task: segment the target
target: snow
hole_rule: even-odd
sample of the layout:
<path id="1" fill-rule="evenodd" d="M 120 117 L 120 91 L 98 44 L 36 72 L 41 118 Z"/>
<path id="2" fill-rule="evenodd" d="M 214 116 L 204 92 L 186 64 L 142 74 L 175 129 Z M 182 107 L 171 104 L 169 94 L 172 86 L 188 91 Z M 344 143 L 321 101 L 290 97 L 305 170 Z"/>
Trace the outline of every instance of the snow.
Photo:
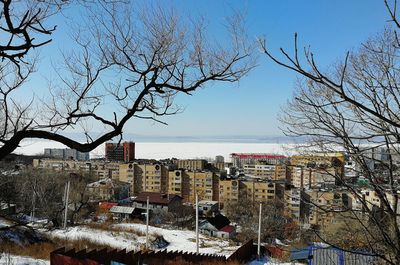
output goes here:
<path id="1" fill-rule="evenodd" d="M 164 239 L 170 243 L 165 249 L 173 251 L 196 252 L 196 247 L 195 238 L 196 236 L 194 231 L 186 230 L 171 230 L 150 226 L 149 227 L 149 232 L 164 236 Z M 200 234 L 199 238 L 200 240 L 200 246 L 199 253 L 216 254 L 228 256 L 234 252 L 238 247 L 236 246 L 229 246 L 229 241 L 221 239 L 206 236 Z M 129 228 L 127 229 L 133 228 L 141 231 L 144 233 L 146 230 L 146 226 L 143 224 L 117 224 L 116 227 Z"/>
<path id="2" fill-rule="evenodd" d="M 0 217 L 0 228 L 4 227 L 8 227 L 14 224 L 13 222 Z"/>
<path id="3" fill-rule="evenodd" d="M 6 253 L 0 253 L 0 265 L 46 265 L 50 265 L 50 261 L 46 260 L 35 259 L 28 257 L 21 256 L 17 256 Z"/>
<path id="4" fill-rule="evenodd" d="M 108 245 L 111 247 L 119 249 L 135 250 L 139 250 L 141 245 L 145 245 L 145 236 L 146 226 L 143 224 L 116 224 L 113 228 L 120 228 L 121 232 L 109 231 L 91 228 L 84 226 L 71 227 L 66 230 L 56 230 L 48 232 L 51 237 L 72 240 L 87 239 L 100 244 Z M 181 251 L 196 252 L 195 236 L 195 232 L 187 230 L 171 230 L 150 226 L 149 227 L 149 231 L 150 235 L 154 234 L 161 235 L 170 243 L 166 248 L 167 250 L 174 251 Z M 229 241 L 200 235 L 200 253 L 215 254 L 228 256 L 234 252 L 238 247 L 236 246 L 229 246 Z M 139 236 L 129 231 L 129 230 L 141 231 L 140 236 Z"/>
<path id="5" fill-rule="evenodd" d="M 164 159 L 174 157 L 179 159 L 204 158 L 215 158 L 215 156 L 220 155 L 224 156 L 225 161 L 230 161 L 230 153 L 270 153 L 286 155 L 286 156 L 294 153 L 294 147 L 297 145 L 272 143 L 239 143 L 217 142 L 135 142 L 135 158 Z M 43 154 L 45 148 L 65 148 L 67 147 L 57 142 L 32 140 L 29 141 L 24 141 L 21 145 L 15 152 L 28 155 Z M 103 144 L 90 153 L 91 158 L 100 157 L 104 157 L 104 145 Z"/>

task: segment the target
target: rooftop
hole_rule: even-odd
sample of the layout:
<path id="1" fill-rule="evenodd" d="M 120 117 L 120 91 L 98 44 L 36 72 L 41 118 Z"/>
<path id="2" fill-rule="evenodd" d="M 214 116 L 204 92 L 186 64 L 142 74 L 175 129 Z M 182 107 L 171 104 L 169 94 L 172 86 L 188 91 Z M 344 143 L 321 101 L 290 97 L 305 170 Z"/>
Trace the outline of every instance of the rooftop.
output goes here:
<path id="1" fill-rule="evenodd" d="M 151 192 L 143 192 L 139 194 L 138 195 L 134 201 L 139 202 L 147 202 L 147 196 L 149 199 L 149 203 L 155 204 L 168 205 L 170 201 L 176 197 L 181 198 L 183 198 L 179 196 L 174 194 L 167 194 Z"/>

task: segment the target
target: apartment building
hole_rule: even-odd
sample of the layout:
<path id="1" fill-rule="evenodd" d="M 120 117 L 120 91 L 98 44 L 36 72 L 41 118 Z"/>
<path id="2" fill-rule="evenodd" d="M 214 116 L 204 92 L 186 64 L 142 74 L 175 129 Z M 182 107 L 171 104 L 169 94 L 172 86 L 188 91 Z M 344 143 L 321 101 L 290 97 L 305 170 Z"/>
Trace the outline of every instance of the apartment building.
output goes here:
<path id="1" fill-rule="evenodd" d="M 115 180 L 119 180 L 119 163 L 115 162 L 93 161 L 83 161 L 67 160 L 45 159 L 33 159 L 33 167 L 35 168 L 48 169 L 58 171 L 63 171 L 74 172 L 83 174 L 84 173 L 90 174 L 95 177 L 99 179 L 110 178 Z"/>
<path id="2" fill-rule="evenodd" d="M 87 184 L 86 188 L 88 196 L 90 201 L 106 201 L 110 200 L 114 198 L 114 185 L 112 180 L 108 178 L 109 179 L 102 179 L 98 181 L 88 184 Z"/>
<path id="3" fill-rule="evenodd" d="M 186 174 L 185 170 L 172 170 L 174 171 L 169 171 L 168 182 L 168 193 L 171 194 L 175 194 L 181 196 L 184 200 L 186 202 L 190 201 L 189 200 L 190 187 L 189 186 L 189 176 L 190 175 Z"/>
<path id="4" fill-rule="evenodd" d="M 338 152 L 334 153 L 323 153 L 304 155 L 295 155 L 290 157 L 290 165 L 292 166 L 306 168 L 310 168 L 318 170 L 322 172 L 326 170 L 331 169 L 336 175 L 341 177 L 344 173 L 345 157 L 343 153 Z"/>
<path id="5" fill-rule="evenodd" d="M 212 172 L 187 171 L 186 173 L 189 178 L 189 202 L 194 203 L 196 194 L 198 194 L 199 200 L 218 201 L 219 199 L 218 185 L 219 181 L 218 177 Z"/>
<path id="6" fill-rule="evenodd" d="M 342 199 L 346 196 L 340 191 L 311 190 L 306 192 L 309 197 L 309 205 L 310 207 L 308 220 L 311 225 L 315 225 L 323 227 L 335 222 L 335 218 L 337 214 L 347 207 Z"/>
<path id="7" fill-rule="evenodd" d="M 307 189 L 319 188 L 324 187 L 330 187 L 335 185 L 337 178 L 337 170 L 334 168 L 318 169 L 299 166 L 289 166 L 290 173 L 289 174 L 290 184 L 296 188 Z"/>
<path id="8" fill-rule="evenodd" d="M 126 163 L 122 164 L 119 164 L 119 181 L 130 183 L 133 183 L 135 174 L 134 175 L 135 169 L 135 167 L 136 163 Z"/>
<path id="9" fill-rule="evenodd" d="M 219 200 L 221 208 L 225 205 L 227 205 L 231 203 L 237 203 L 239 200 L 239 180 L 236 180 L 228 179 L 226 180 L 219 180 Z"/>
<path id="10" fill-rule="evenodd" d="M 253 176 L 258 178 L 274 180 L 282 180 L 286 181 L 287 177 L 287 166 L 284 164 L 272 165 L 274 164 L 268 164 L 261 162 L 257 162 L 257 164 L 244 164 L 243 167 L 244 173 L 247 175 Z"/>
<path id="11" fill-rule="evenodd" d="M 247 198 L 254 202 L 268 202 L 283 201 L 284 197 L 284 183 L 279 183 L 267 180 L 257 179 L 250 179 L 246 180 L 240 180 L 239 192 L 240 196 L 247 196 Z"/>
<path id="12" fill-rule="evenodd" d="M 219 179 L 217 175 L 213 172 L 205 171 L 193 171 L 179 170 L 169 171 L 168 182 L 168 193 L 178 195 L 184 198 L 185 202 L 195 203 L 195 197 L 197 193 L 199 200 L 217 201 L 219 196 L 218 191 L 218 187 Z"/>
<path id="13" fill-rule="evenodd" d="M 176 159 L 172 161 L 177 167 L 179 169 L 183 169 L 193 171 L 201 171 L 205 170 L 207 163 L 207 161 L 203 159 Z"/>
<path id="14" fill-rule="evenodd" d="M 120 178 L 121 181 L 127 181 L 132 183 L 132 190 L 133 194 L 137 194 L 141 192 L 167 193 L 168 189 L 168 168 L 161 164 L 138 164 L 134 163 L 132 164 L 128 164 L 127 169 L 123 165 L 124 171 Z M 128 165 L 132 165 L 131 169 Z"/>
<path id="15" fill-rule="evenodd" d="M 304 222 L 306 216 L 310 209 L 310 206 L 305 202 L 310 201 L 310 196 L 306 193 L 300 189 L 289 189 L 284 191 L 284 212 L 286 216 L 290 217 L 299 222 Z"/>
<path id="16" fill-rule="evenodd" d="M 126 142 L 122 143 L 106 143 L 105 145 L 105 149 L 106 159 L 112 161 L 119 161 L 130 162 L 134 160 L 135 158 L 135 143 L 133 142 Z"/>
<path id="17" fill-rule="evenodd" d="M 45 148 L 44 150 L 44 154 L 46 157 L 64 160 L 73 160 L 86 161 L 90 159 L 90 157 L 89 152 L 80 152 L 74 149 L 66 148 Z"/>
<path id="18" fill-rule="evenodd" d="M 241 168 L 246 164 L 256 164 L 261 161 L 262 161 L 268 164 L 282 164 L 286 161 L 286 157 L 282 155 L 271 154 L 259 153 L 232 153 L 230 156 L 234 167 Z"/>

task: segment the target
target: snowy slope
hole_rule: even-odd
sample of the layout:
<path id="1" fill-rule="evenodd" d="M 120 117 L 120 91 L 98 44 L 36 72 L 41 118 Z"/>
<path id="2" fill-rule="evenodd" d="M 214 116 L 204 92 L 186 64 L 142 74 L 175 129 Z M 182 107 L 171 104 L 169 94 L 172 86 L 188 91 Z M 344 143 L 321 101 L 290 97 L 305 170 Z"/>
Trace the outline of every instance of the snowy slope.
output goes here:
<path id="1" fill-rule="evenodd" d="M 0 265 L 50 265 L 50 261 L 45 260 L 35 259 L 29 257 L 17 256 L 5 253 L 0 253 Z"/>
<path id="2" fill-rule="evenodd" d="M 117 227 L 124 231 L 118 232 L 95 229 L 83 226 L 68 228 L 68 231 L 60 230 L 55 230 L 47 233 L 52 237 L 70 240 L 86 239 L 115 248 L 131 250 L 139 250 L 141 245 L 145 244 L 145 238 L 144 234 L 146 226 L 142 224 L 118 224 L 113 227 Z M 149 231 L 150 235 L 154 234 L 161 235 L 170 243 L 166 248 L 168 250 L 177 250 L 182 251 L 195 252 L 196 248 L 195 241 L 195 234 L 193 231 L 185 230 L 170 230 L 149 226 Z M 225 240 L 215 238 L 207 237 L 200 235 L 200 253 L 207 253 L 218 254 L 228 256 L 235 251 L 238 247 L 229 246 L 229 242 Z M 129 232 L 130 228 L 141 232 L 139 237 L 136 233 Z"/>

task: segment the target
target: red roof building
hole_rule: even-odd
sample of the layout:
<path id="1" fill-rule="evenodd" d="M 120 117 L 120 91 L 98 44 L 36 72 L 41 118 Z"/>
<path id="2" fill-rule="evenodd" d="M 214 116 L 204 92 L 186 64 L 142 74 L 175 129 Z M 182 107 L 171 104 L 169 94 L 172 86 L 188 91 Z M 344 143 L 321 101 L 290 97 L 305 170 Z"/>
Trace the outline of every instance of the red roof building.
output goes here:
<path id="1" fill-rule="evenodd" d="M 285 156 L 276 154 L 260 153 L 233 153 L 230 155 L 233 163 L 233 166 L 240 168 L 245 164 L 255 164 L 258 162 L 262 161 L 267 163 L 268 164 L 281 164 L 286 158 Z"/>
<path id="2" fill-rule="evenodd" d="M 173 194 L 167 194 L 152 192 L 140 192 L 134 200 L 134 207 L 141 209 L 146 209 L 147 205 L 147 198 L 149 198 L 149 208 L 153 210 L 156 209 L 168 210 L 168 211 L 172 210 L 172 208 L 176 207 L 180 207 L 182 204 L 183 198 L 177 195 Z"/>
<path id="3" fill-rule="evenodd" d="M 234 230 L 236 230 L 234 226 L 230 225 L 227 225 L 220 229 L 220 231 L 231 234 L 232 233 L 236 231 Z"/>

